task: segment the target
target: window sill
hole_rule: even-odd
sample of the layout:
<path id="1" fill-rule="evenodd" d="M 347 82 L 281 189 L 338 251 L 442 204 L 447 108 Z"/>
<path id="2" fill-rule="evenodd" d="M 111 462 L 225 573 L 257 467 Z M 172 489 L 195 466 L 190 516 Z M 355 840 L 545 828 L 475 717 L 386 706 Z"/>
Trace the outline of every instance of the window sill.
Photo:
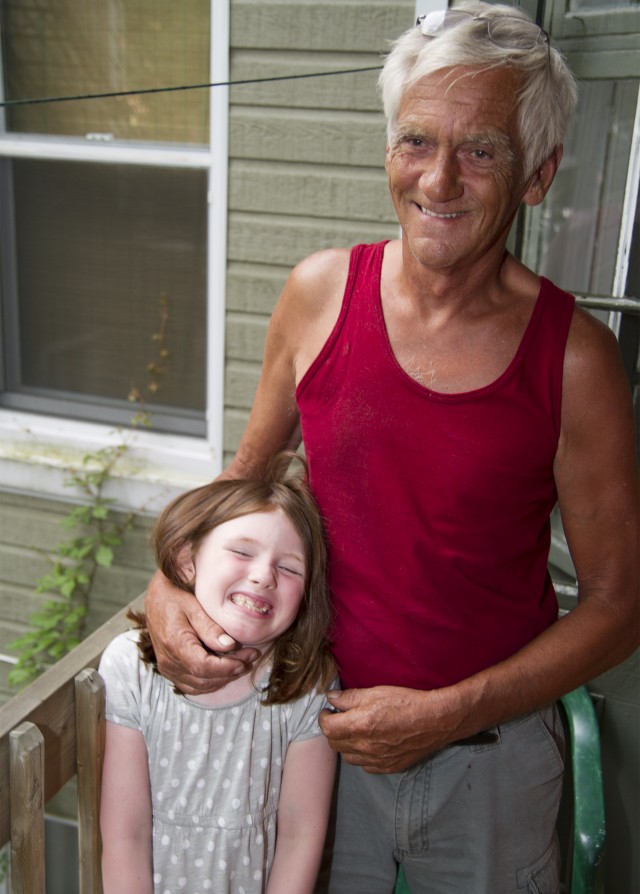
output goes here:
<path id="1" fill-rule="evenodd" d="M 160 434 L 139 430 L 121 429 L 25 413 L 0 411 L 0 489 L 81 503 L 81 495 L 66 483 L 68 469 L 82 467 L 86 456 L 106 447 L 126 443 L 127 449 L 115 468 L 111 479 L 105 487 L 104 496 L 114 500 L 116 507 L 144 514 L 155 514 L 171 499 L 179 493 L 212 480 L 221 468 L 220 458 L 216 459 L 210 445 L 203 439 Z"/>

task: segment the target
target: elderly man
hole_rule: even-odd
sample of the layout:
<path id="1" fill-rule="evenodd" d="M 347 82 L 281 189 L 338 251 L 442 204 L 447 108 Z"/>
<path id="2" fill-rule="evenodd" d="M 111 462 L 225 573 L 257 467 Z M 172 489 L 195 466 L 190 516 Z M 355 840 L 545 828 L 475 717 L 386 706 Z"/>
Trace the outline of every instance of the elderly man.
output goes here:
<path id="1" fill-rule="evenodd" d="M 555 827 L 562 777 L 562 734 L 554 703 L 558 697 L 627 657 L 637 645 L 639 503 L 632 406 L 616 342 L 609 330 L 573 304 L 573 298 L 519 263 L 504 247 L 520 203 L 536 205 L 544 199 L 561 161 L 563 134 L 575 101 L 574 79 L 544 32 L 516 8 L 469 2 L 446 13 L 428 15 L 395 43 L 379 79 L 389 127 L 386 168 L 402 235 L 399 241 L 319 252 L 295 267 L 270 323 L 261 380 L 246 432 L 227 475 L 259 472 L 278 449 L 304 441 L 314 491 L 327 524 L 335 618 L 334 642 L 344 689 L 329 696 L 336 713 L 324 712 L 321 726 L 331 745 L 342 754 L 329 889 L 333 894 L 391 892 L 398 862 L 402 861 L 412 894 L 559 894 Z M 242 671 L 252 655 L 232 642 L 156 578 L 147 605 L 162 670 L 187 691 L 210 688 L 221 675 Z M 558 501 L 579 584 L 579 605 L 561 620 L 547 569 L 551 510 Z M 205 655 L 200 640 L 218 653 Z"/>

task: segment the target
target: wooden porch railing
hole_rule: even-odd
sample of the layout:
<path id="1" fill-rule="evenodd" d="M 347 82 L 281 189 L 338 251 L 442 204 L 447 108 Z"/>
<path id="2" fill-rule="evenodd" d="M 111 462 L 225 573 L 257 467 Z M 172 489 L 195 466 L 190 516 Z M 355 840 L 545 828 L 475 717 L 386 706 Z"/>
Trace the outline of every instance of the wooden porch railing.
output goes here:
<path id="1" fill-rule="evenodd" d="M 11 894 L 45 894 L 44 805 L 77 773 L 79 858 L 79 894 L 102 894 L 99 820 L 100 780 L 104 742 L 104 685 L 95 670 L 103 650 L 113 637 L 128 627 L 125 608 L 112 618 L 28 687 L 0 708 L 0 847 L 11 841 Z M 131 605 L 142 609 L 142 595 Z"/>

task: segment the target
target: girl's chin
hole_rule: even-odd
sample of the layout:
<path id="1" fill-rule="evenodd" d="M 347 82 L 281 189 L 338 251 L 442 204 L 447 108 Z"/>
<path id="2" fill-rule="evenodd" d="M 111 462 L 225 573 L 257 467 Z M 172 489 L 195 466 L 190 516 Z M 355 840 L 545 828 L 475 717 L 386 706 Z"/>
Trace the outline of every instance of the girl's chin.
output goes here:
<path id="1" fill-rule="evenodd" d="M 233 638 L 242 648 L 247 647 L 258 649 L 261 653 L 267 650 L 275 640 L 274 638 L 262 639 L 253 632 L 247 629 L 247 625 L 237 625 L 229 624 L 224 627 L 227 634 Z"/>

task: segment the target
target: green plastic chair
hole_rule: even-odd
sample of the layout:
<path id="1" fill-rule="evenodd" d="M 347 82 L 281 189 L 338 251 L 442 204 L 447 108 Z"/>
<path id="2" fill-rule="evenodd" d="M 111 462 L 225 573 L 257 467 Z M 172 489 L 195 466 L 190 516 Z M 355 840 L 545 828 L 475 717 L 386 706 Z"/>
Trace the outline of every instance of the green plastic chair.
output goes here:
<path id="1" fill-rule="evenodd" d="M 571 778 L 573 791 L 572 820 L 573 833 L 569 848 L 568 859 L 571 867 L 569 887 L 564 888 L 568 894 L 604 894 L 602 863 L 606 833 L 599 730 L 593 703 L 587 688 L 583 686 L 562 697 L 560 702 L 566 716 L 568 732 L 568 745 L 571 757 Z M 411 894 L 400 865 L 394 894 Z"/>

